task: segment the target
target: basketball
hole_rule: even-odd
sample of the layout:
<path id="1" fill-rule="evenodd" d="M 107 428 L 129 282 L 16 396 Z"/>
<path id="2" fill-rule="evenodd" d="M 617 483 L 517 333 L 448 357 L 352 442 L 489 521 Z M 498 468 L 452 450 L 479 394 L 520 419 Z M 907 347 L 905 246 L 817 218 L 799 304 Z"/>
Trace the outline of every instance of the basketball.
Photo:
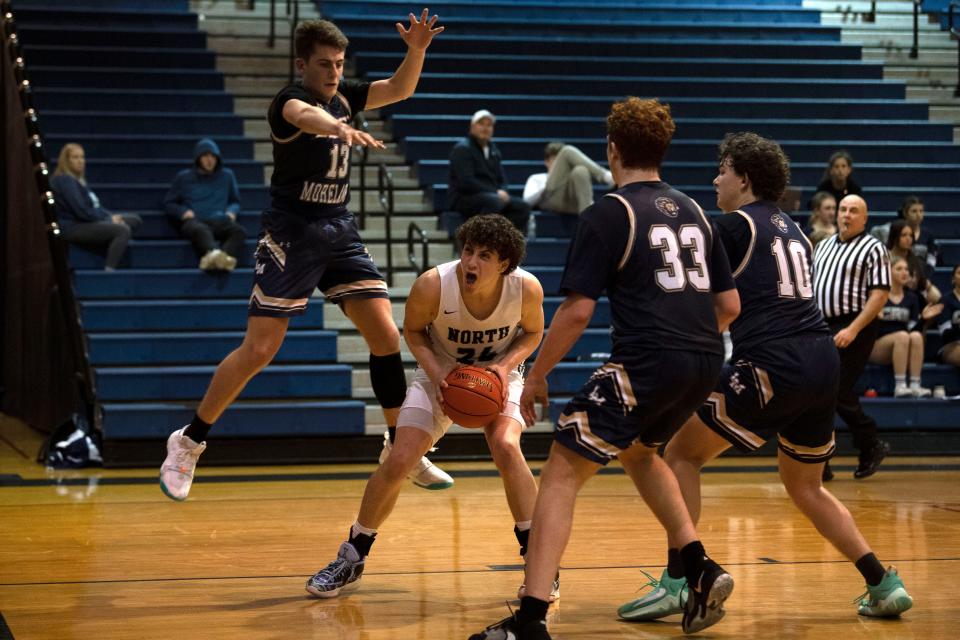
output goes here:
<path id="1" fill-rule="evenodd" d="M 494 373 L 485 369 L 473 366 L 466 366 L 452 370 L 446 378 L 447 388 L 442 390 L 446 413 L 455 423 L 468 428 L 480 428 L 490 423 L 502 410 L 502 386 L 499 377 Z"/>

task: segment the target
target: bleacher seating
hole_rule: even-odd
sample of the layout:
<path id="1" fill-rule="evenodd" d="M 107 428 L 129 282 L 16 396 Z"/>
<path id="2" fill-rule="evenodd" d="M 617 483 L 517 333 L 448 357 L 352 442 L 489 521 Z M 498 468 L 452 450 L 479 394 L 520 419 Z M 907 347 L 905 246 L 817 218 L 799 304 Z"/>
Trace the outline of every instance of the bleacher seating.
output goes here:
<path id="1" fill-rule="evenodd" d="M 717 142 L 729 131 L 753 130 L 780 140 L 792 161 L 793 181 L 809 197 L 834 149 L 851 151 L 871 209 L 870 225 L 888 222 L 905 194 L 916 193 L 927 203 L 926 227 L 941 241 L 946 266 L 960 262 L 960 189 L 955 179 L 960 161 L 951 123 L 930 122 L 927 102 L 906 99 L 904 82 L 884 80 L 882 65 L 861 60 L 860 46 L 841 43 L 839 27 L 821 25 L 818 11 L 803 8 L 801 0 L 529 0 L 481 2 L 443 0 L 430 6 L 448 30 L 433 42 L 415 97 L 381 110 L 439 212 L 445 200 L 448 150 L 467 131 L 469 114 L 486 107 L 498 115 L 496 135 L 515 194 L 528 174 L 542 170 L 542 146 L 558 138 L 577 145 L 595 159 L 605 159 L 604 118 L 611 102 L 627 95 L 656 96 L 670 103 L 679 128 L 664 165 L 664 178 L 713 210 Z M 75 248 L 71 253 L 85 326 L 105 408 L 106 438 L 159 438 L 188 418 L 216 363 L 242 335 L 251 276 L 250 244 L 235 273 L 217 276 L 199 273 L 191 250 L 158 209 L 172 174 L 188 162 L 197 137 L 213 136 L 240 182 L 244 210 L 238 218 L 253 239 L 268 193 L 250 141 L 186 0 L 19 0 L 16 11 L 49 151 L 73 140 L 86 147 L 90 184 L 109 208 L 138 211 L 145 221 L 120 271 L 104 274 L 96 256 Z M 363 434 L 363 402 L 350 401 L 350 368 L 336 364 L 336 333 L 324 330 L 319 299 L 294 323 L 275 364 L 259 375 L 218 427 L 227 436 Z M 393 26 L 411 7 L 400 0 L 334 0 L 322 2 L 322 11 L 351 38 L 350 56 L 357 71 L 375 81 L 392 73 L 404 55 Z M 575 218 L 540 212 L 525 266 L 544 282 L 548 323 L 560 302 L 556 293 Z M 609 351 L 609 305 L 601 300 L 588 330 L 551 378 L 553 413 L 596 365 L 591 355 Z M 939 428 L 959 424 L 957 407 L 949 402 L 869 399 L 884 429 Z M 960 393 L 958 371 L 931 363 L 924 370 L 925 385 L 943 384 L 949 393 Z M 892 383 L 887 370 L 871 367 L 861 382 L 884 393 Z M 933 280 L 948 289 L 951 268 L 943 266 Z M 939 340 L 931 334 L 928 355 Z"/>
<path id="2" fill-rule="evenodd" d="M 253 159 L 253 141 L 244 136 L 243 120 L 234 114 L 233 100 L 187 0 L 21 0 L 15 4 L 33 89 L 51 161 L 65 142 L 78 142 L 86 148 L 88 181 L 107 208 L 137 212 L 145 220 L 118 272 L 104 273 L 102 256 L 73 246 L 70 257 L 104 417 L 106 447 L 119 440 L 162 439 L 173 428 L 188 422 L 212 375 L 215 365 L 242 340 L 252 273 L 252 257 L 261 211 L 269 203 L 263 165 Z M 292 437 L 364 433 L 364 403 L 351 399 L 351 367 L 337 363 L 337 332 L 324 330 L 322 301 L 316 300 L 303 317 L 295 319 L 274 364 L 257 376 L 217 426 L 222 437 Z M 238 218 L 249 238 L 236 272 L 214 275 L 199 272 L 194 252 L 160 210 L 162 197 L 176 172 L 190 164 L 196 139 L 213 136 L 240 184 L 243 210 Z"/>

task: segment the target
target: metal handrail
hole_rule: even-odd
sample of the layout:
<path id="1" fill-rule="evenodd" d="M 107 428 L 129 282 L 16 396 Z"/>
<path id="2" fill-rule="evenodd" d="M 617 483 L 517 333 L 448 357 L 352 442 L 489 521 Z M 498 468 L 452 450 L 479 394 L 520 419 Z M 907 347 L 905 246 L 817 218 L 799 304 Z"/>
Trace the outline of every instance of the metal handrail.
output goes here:
<path id="1" fill-rule="evenodd" d="M 414 222 L 410 222 L 407 231 L 407 243 L 408 261 L 410 265 L 417 271 L 418 275 L 423 273 L 428 269 L 429 261 L 429 238 L 421 227 Z M 414 234 L 419 235 L 422 249 L 422 263 L 418 264 L 416 260 L 414 249 Z"/>
<path id="2" fill-rule="evenodd" d="M 290 75 L 291 83 L 293 76 L 293 52 L 294 48 L 293 37 L 293 33 L 299 21 L 298 4 L 297 0 L 286 0 L 285 5 L 285 15 L 289 20 L 292 12 L 292 18 L 290 30 L 290 45 L 291 57 L 290 64 L 291 68 Z M 276 6 L 277 0 L 270 0 L 269 33 L 267 42 L 267 46 L 272 49 L 275 48 L 277 15 Z"/>
<path id="3" fill-rule="evenodd" d="M 293 4 L 293 15 L 289 27 L 289 62 L 288 83 L 293 83 L 295 75 L 295 32 L 299 22 L 299 3 L 295 1 Z M 290 10 L 290 0 L 287 0 L 287 11 L 289 16 Z"/>
<path id="4" fill-rule="evenodd" d="M 951 36 L 958 41 L 958 72 L 960 72 L 960 33 L 954 25 L 954 9 L 960 7 L 960 2 L 957 0 L 951 0 L 948 10 L 948 30 Z M 954 97 L 960 97 L 960 78 L 958 78 L 958 84 L 954 92 Z"/>
<path id="5" fill-rule="evenodd" d="M 922 0 L 913 0 L 913 42 L 909 56 L 912 59 L 917 59 L 919 54 L 919 16 Z"/>
<path id="6" fill-rule="evenodd" d="M 49 164 L 45 150 L 37 112 L 34 106 L 32 92 L 11 3 L 7 0 L 0 2 L 0 18 L 3 24 L 3 38 L 8 49 L 19 94 L 29 146 L 29 151 L 35 173 L 35 185 L 41 195 L 40 199 L 51 257 L 59 302 L 69 336 L 69 342 L 81 401 L 87 414 L 88 423 L 98 431 L 102 430 L 101 415 L 97 401 L 97 389 L 76 299 L 67 256 L 67 244 L 63 238 L 57 215 L 54 208 L 55 200 L 49 182 Z"/>
<path id="7" fill-rule="evenodd" d="M 366 223 L 366 168 L 368 163 L 369 151 L 369 147 L 362 145 L 354 145 L 354 151 L 360 154 L 360 158 L 359 165 L 360 169 L 359 184 L 360 197 L 358 218 L 359 218 L 358 228 L 364 231 Z M 367 133 L 369 132 L 369 124 L 362 112 L 358 112 L 354 117 L 353 124 L 354 128 Z"/>
<path id="8" fill-rule="evenodd" d="M 387 168 L 386 164 L 381 161 L 378 171 L 378 195 L 379 201 L 384 212 L 385 224 L 386 260 L 387 264 L 386 269 L 386 281 L 389 287 L 393 285 L 392 227 L 392 217 L 394 210 L 394 185 L 392 173 Z"/>

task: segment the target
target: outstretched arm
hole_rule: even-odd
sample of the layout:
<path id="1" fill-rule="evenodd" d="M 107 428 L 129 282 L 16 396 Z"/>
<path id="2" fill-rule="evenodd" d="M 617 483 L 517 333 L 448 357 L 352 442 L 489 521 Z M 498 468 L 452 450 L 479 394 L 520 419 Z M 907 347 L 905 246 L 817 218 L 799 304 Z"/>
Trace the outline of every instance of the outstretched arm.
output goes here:
<path id="1" fill-rule="evenodd" d="M 413 14 L 409 14 L 410 25 L 407 29 L 400 23 L 396 23 L 396 28 L 408 48 L 405 58 L 394 74 L 388 79 L 375 81 L 370 85 L 365 109 L 373 109 L 403 100 L 413 95 L 421 74 L 426 50 L 434 36 L 442 32 L 444 27 L 435 27 L 438 16 L 429 17 L 428 9 L 424 8 L 419 20 Z"/>

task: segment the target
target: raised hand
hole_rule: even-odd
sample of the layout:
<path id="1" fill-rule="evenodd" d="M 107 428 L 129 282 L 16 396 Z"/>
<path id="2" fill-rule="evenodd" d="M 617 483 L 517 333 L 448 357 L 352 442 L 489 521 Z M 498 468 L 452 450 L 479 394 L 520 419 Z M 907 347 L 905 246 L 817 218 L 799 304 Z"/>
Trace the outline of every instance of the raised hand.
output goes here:
<path id="1" fill-rule="evenodd" d="M 434 15 L 428 19 L 429 12 L 426 7 L 422 13 L 419 20 L 411 13 L 409 14 L 410 28 L 405 28 L 403 24 L 398 22 L 395 26 L 398 32 L 408 48 L 413 49 L 425 50 L 430 44 L 434 36 L 444 31 L 444 26 L 434 27 L 438 20 L 438 16 Z"/>

